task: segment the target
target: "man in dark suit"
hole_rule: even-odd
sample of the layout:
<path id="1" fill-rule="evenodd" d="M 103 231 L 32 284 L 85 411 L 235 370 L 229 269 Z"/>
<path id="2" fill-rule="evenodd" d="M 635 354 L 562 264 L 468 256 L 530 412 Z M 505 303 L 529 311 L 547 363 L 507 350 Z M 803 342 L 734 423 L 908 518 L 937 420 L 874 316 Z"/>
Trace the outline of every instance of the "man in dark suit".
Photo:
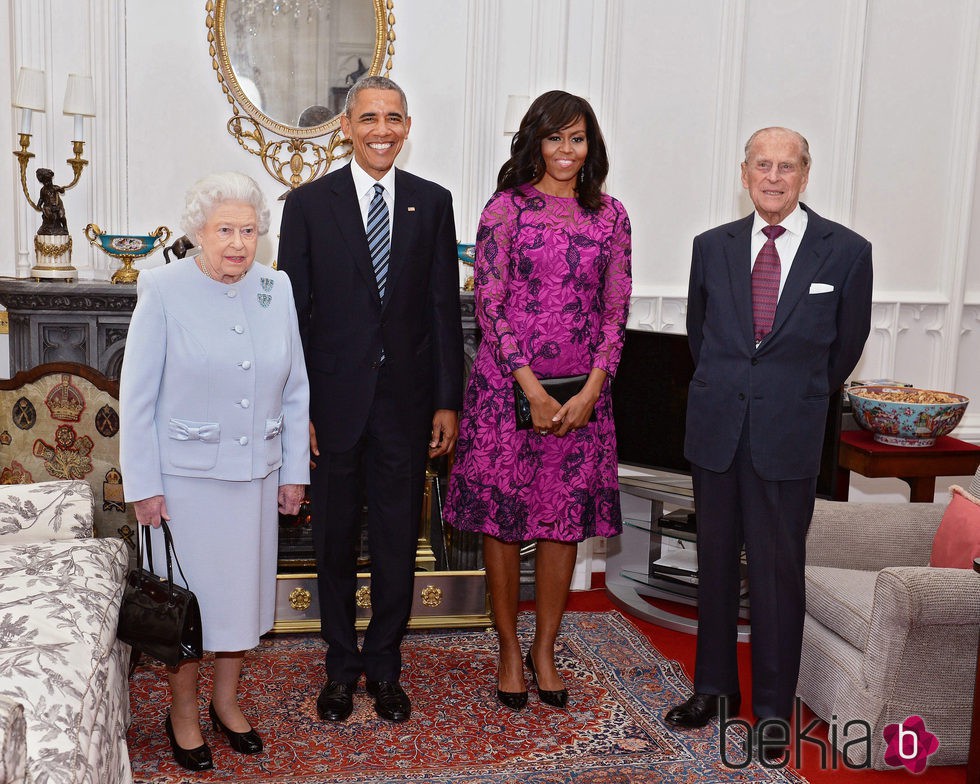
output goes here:
<path id="1" fill-rule="evenodd" d="M 746 145 L 741 179 L 755 206 L 754 214 L 695 237 L 688 300 L 687 329 L 695 366 L 688 399 L 685 453 L 692 464 L 698 532 L 698 632 L 694 696 L 665 714 L 668 723 L 685 728 L 702 726 L 721 712 L 734 717 L 740 706 L 736 651 L 741 549 L 746 548 L 751 608 L 753 710 L 768 743 L 767 759 L 781 756 L 798 677 L 805 606 L 804 583 L 805 540 L 813 509 L 828 406 L 859 359 L 870 328 L 872 271 L 871 244 L 851 230 L 823 218 L 799 201 L 810 171 L 809 147 L 802 135 L 784 128 L 767 128 L 754 133 Z"/>
<path id="2" fill-rule="evenodd" d="M 327 681 L 316 703 L 322 719 L 343 722 L 353 710 L 353 697 L 362 672 L 379 716 L 392 721 L 408 720 L 412 704 L 400 684 L 400 642 L 411 612 L 415 558 L 427 459 L 449 453 L 458 435 L 457 414 L 462 402 L 463 359 L 454 217 L 450 192 L 435 184 L 393 167 L 411 126 L 404 92 L 385 77 L 367 77 L 351 87 L 340 125 L 353 146 L 352 163 L 292 192 L 286 199 L 281 226 L 279 265 L 291 278 L 311 385 L 311 448 L 315 464 L 310 484 L 313 538 L 316 552 L 322 636 L 326 642 Z M 359 650 L 355 628 L 356 546 L 359 541 L 362 498 L 367 501 L 372 617 Z"/>

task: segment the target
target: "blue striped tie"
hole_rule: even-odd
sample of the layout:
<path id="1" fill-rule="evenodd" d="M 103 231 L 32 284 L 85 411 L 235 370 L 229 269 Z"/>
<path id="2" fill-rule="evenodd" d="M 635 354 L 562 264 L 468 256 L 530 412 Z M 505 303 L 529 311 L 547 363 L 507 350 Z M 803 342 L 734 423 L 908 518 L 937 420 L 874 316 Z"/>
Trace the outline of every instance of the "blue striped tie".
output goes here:
<path id="1" fill-rule="evenodd" d="M 389 212 L 384 199 L 384 187 L 376 182 L 374 186 L 375 192 L 369 207 L 367 222 L 367 239 L 380 298 L 384 300 L 386 280 L 388 272 L 390 252 Z"/>

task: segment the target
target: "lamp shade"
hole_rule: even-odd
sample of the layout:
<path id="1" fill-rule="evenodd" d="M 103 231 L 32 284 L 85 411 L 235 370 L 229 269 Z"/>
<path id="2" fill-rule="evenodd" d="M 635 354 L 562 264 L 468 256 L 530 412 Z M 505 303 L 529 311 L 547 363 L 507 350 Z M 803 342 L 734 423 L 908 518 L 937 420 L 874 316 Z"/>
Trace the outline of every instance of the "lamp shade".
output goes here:
<path id="1" fill-rule="evenodd" d="M 95 111 L 94 90 L 92 77 L 73 74 L 69 74 L 63 109 L 63 113 L 68 115 L 95 117 Z"/>
<path id="2" fill-rule="evenodd" d="M 44 71 L 24 67 L 20 67 L 13 105 L 20 108 L 45 112 L 45 96 Z"/>
<path id="3" fill-rule="evenodd" d="M 530 103 L 530 98 L 526 95 L 508 95 L 507 100 L 504 122 L 504 134 L 515 134 L 519 129 L 521 121 L 526 113 Z"/>

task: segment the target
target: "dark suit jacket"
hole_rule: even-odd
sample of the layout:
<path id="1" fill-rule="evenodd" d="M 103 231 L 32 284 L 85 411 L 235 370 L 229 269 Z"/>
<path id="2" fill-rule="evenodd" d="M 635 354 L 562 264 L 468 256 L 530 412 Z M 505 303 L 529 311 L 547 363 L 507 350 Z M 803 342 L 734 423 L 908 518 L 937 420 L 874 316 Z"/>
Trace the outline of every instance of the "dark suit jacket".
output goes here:
<path id="1" fill-rule="evenodd" d="M 756 349 L 753 334 L 750 244 L 753 214 L 695 237 L 688 300 L 687 329 L 695 366 L 688 402 L 685 455 L 691 462 L 712 471 L 725 471 L 731 465 L 746 417 L 749 417 L 752 462 L 759 475 L 768 480 L 802 479 L 818 475 L 829 396 L 836 393 L 859 359 L 870 329 L 872 282 L 871 244 L 844 226 L 822 218 L 804 205 L 809 221 L 777 305 L 773 330 Z"/>
<path id="2" fill-rule="evenodd" d="M 387 373 L 396 389 L 404 393 L 404 426 L 412 438 L 428 439 L 433 411 L 440 408 L 459 410 L 462 400 L 463 360 L 455 231 L 451 194 L 441 186 L 397 169 L 390 260 L 384 303 L 380 299 L 349 165 L 291 192 L 286 200 L 281 226 L 278 267 L 287 272 L 293 287 L 311 385 L 311 414 L 320 448 L 337 452 L 351 448 L 363 431 L 374 396 L 383 348 Z"/>

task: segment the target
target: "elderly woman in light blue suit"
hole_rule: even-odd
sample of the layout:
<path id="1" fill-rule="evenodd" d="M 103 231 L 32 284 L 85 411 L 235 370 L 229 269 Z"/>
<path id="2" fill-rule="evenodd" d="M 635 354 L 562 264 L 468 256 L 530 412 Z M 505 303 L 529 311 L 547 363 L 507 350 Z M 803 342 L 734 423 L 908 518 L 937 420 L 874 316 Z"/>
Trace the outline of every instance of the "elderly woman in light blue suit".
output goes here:
<path id="1" fill-rule="evenodd" d="M 138 300 L 129 329 L 121 379 L 121 460 L 126 501 L 133 503 L 139 525 L 150 526 L 155 545 L 162 553 L 161 518 L 169 521 L 185 575 L 201 605 L 204 648 L 216 652 L 210 718 L 236 751 L 247 754 L 262 751 L 262 740 L 238 707 L 238 687 L 243 657 L 273 625 L 278 541 L 278 513 L 297 514 L 309 476 L 309 389 L 291 287 L 285 274 L 254 262 L 258 237 L 269 230 L 269 210 L 256 183 L 246 175 L 232 172 L 208 176 L 189 189 L 182 226 L 196 245 L 196 256 L 142 272 L 138 280 Z M 206 770 L 214 765 L 201 731 L 197 691 L 199 661 L 189 661 L 168 673 L 173 701 L 164 726 L 176 761 L 188 770 Z"/>

